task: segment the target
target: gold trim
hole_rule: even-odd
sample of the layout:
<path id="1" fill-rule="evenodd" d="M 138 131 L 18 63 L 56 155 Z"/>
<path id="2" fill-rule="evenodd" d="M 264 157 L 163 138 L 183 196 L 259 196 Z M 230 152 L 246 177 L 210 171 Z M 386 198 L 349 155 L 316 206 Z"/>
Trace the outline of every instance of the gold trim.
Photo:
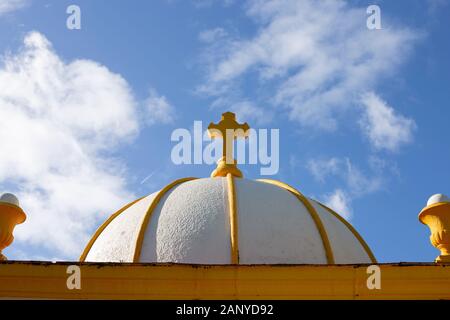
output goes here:
<path id="1" fill-rule="evenodd" d="M 97 229 L 85 248 L 82 254 L 79 259 L 80 262 L 84 262 L 90 250 L 97 239 L 107 226 L 118 216 L 127 209 L 144 198 L 146 197 L 142 197 L 129 203 L 113 214 Z"/>
<path id="2" fill-rule="evenodd" d="M 296 189 L 289 185 L 280 181 L 268 179 L 258 179 L 257 181 L 274 185 L 286 190 L 290 192 L 298 198 L 307 209 L 315 224 L 318 230 L 321 237 L 326 254 L 327 262 L 329 264 L 335 264 L 333 253 L 326 230 L 319 215 L 315 209 L 305 196 Z"/>
<path id="3" fill-rule="evenodd" d="M 231 251 L 231 264 L 239 264 L 239 253 L 238 230 L 238 221 L 237 208 L 236 191 L 235 187 L 233 174 L 229 173 L 227 174 L 228 198 L 229 209 L 230 229 Z"/>
<path id="4" fill-rule="evenodd" d="M 370 248 L 365 241 L 352 225 L 345 219 L 332 209 L 321 203 L 316 201 L 316 203 L 317 203 L 324 208 L 342 222 L 353 234 L 358 240 L 363 247 L 373 263 L 377 263 L 377 261 L 373 253 Z"/>
<path id="5" fill-rule="evenodd" d="M 179 179 L 171 183 L 159 191 L 153 200 L 148 209 L 145 215 L 141 225 L 136 243 L 135 250 L 133 258 L 133 262 L 138 262 L 141 254 L 141 251 L 146 230 L 153 212 L 156 207 L 163 196 L 171 189 L 179 184 L 198 179 L 191 177 Z"/>

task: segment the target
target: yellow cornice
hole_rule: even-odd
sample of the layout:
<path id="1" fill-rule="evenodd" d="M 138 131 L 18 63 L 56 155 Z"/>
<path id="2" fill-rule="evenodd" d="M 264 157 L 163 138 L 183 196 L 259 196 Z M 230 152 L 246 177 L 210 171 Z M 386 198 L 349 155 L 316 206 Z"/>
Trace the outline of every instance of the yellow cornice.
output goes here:
<path id="1" fill-rule="evenodd" d="M 393 300 L 406 299 L 450 299 L 450 268 L 444 265 L 434 264 L 380 264 L 381 290 L 370 290 L 367 286 L 369 264 L 341 265 L 204 265 L 103 263 L 99 264 L 70 262 L 61 263 L 41 262 L 0 262 L 0 298 L 35 299 L 175 299 L 181 300 L 192 299 L 240 299 L 247 300 L 260 299 L 264 300 L 279 299 L 354 299 L 362 300 L 371 299 Z M 68 276 L 67 267 L 74 264 L 79 264 L 81 273 L 81 290 L 68 290 L 66 284 Z"/>

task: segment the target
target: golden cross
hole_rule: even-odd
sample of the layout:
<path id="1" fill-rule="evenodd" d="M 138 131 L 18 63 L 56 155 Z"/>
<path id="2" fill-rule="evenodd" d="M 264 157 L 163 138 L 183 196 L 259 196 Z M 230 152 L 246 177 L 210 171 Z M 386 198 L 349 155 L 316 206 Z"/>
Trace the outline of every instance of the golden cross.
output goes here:
<path id="1" fill-rule="evenodd" d="M 242 174 L 236 166 L 236 162 L 233 158 L 233 143 L 236 138 L 247 138 L 248 136 L 250 127 L 247 123 L 239 124 L 236 120 L 235 114 L 231 112 L 222 113 L 221 121 L 217 124 L 211 123 L 208 127 L 208 133 L 211 138 L 223 138 L 223 147 L 222 158 L 219 160 L 217 169 L 212 174 L 213 177 L 220 176 L 225 176 L 229 173 L 238 177 L 242 177 Z"/>

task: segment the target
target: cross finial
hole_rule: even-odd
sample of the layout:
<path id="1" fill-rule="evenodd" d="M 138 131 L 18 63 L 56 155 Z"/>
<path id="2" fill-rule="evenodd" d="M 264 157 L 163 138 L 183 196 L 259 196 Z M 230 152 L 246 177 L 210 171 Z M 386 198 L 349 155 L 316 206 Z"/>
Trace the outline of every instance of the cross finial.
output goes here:
<path id="1" fill-rule="evenodd" d="M 239 124 L 236 120 L 235 114 L 231 112 L 226 112 L 222 114 L 221 120 L 218 124 L 211 123 L 208 127 L 208 132 L 211 138 L 223 138 L 223 150 L 222 157 L 218 162 L 218 167 L 213 172 L 211 176 L 214 177 L 223 177 L 230 173 L 234 176 L 238 177 L 242 177 L 242 173 L 236 166 L 236 162 L 233 158 L 233 141 L 239 137 L 244 138 L 248 137 L 248 132 L 250 128 L 247 123 Z"/>

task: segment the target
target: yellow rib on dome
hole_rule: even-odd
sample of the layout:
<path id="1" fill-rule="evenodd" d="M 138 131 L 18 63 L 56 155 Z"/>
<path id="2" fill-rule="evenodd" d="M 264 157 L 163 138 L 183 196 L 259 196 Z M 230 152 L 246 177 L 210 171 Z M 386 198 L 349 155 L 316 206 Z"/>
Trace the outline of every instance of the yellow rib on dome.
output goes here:
<path id="1" fill-rule="evenodd" d="M 315 209 L 305 196 L 296 189 L 289 185 L 280 181 L 268 179 L 258 179 L 257 181 L 274 185 L 286 190 L 290 192 L 297 197 L 307 209 L 313 220 L 318 230 L 322 240 L 325 251 L 328 264 L 334 264 L 335 262 L 333 253 L 328 236 L 321 219 L 319 215 Z"/>
<path id="2" fill-rule="evenodd" d="M 174 187 L 185 182 L 194 180 L 198 179 L 191 177 L 179 179 L 171 183 L 159 191 L 153 200 L 148 209 L 142 221 L 138 236 L 136 243 L 135 250 L 133 258 L 133 262 L 139 262 L 140 257 L 146 229 L 147 229 L 149 222 L 153 212 L 157 206 L 164 195 Z"/>
<path id="3" fill-rule="evenodd" d="M 228 196 L 229 211 L 230 229 L 231 251 L 231 264 L 239 264 L 239 254 L 238 231 L 238 221 L 237 208 L 236 191 L 234 182 L 234 178 L 232 174 L 228 172 L 227 176 Z"/>
<path id="4" fill-rule="evenodd" d="M 118 216 L 127 209 L 141 200 L 146 197 L 142 197 L 138 199 L 131 202 L 113 214 L 99 227 L 91 238 L 79 259 L 81 261 L 79 262 L 84 262 L 87 256 L 93 245 L 97 239 L 107 226 Z"/>
<path id="5" fill-rule="evenodd" d="M 365 241 L 353 226 L 345 219 L 336 212 L 330 208 L 323 204 L 319 202 L 316 202 L 333 215 L 339 220 L 350 230 L 360 243 L 363 247 L 371 260 L 372 263 L 377 263 L 377 261 L 373 253 L 370 248 Z"/>

